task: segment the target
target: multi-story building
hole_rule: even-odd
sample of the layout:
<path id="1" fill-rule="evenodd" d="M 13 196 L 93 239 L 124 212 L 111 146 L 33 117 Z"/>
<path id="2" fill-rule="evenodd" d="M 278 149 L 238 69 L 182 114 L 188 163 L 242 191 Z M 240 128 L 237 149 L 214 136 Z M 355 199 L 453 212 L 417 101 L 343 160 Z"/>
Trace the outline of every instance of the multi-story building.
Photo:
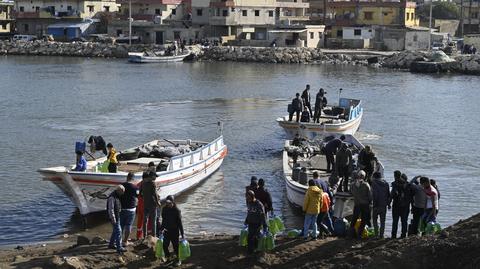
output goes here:
<path id="1" fill-rule="evenodd" d="M 14 20 L 12 16 L 12 9 L 13 11 L 14 1 L 2 0 L 0 2 L 0 37 L 5 36 L 9 36 L 11 33 Z"/>
<path id="2" fill-rule="evenodd" d="M 463 19 L 460 21 L 463 21 L 463 34 L 480 33 L 480 1 L 478 0 L 467 0 L 463 1 L 463 11 L 460 13 L 463 14 Z M 457 1 L 458 5 L 460 1 Z M 459 26 L 462 27 L 462 25 Z"/>
<path id="3" fill-rule="evenodd" d="M 48 0 L 15 0 L 15 11 L 17 32 L 21 34 L 27 34 L 36 35 L 40 37 L 44 34 L 46 34 L 48 25 L 60 22 L 79 22 L 87 18 L 93 18 L 100 13 L 105 12 L 114 12 L 118 11 L 118 4 L 113 0 L 66 0 L 62 1 Z"/>

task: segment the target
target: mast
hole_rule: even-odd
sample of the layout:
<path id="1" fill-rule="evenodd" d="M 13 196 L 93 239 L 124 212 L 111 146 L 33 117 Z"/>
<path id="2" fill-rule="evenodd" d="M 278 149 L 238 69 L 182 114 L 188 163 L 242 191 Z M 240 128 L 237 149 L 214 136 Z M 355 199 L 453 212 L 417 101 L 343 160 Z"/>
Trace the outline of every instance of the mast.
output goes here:
<path id="1" fill-rule="evenodd" d="M 432 50 L 431 49 L 431 37 L 432 31 L 431 33 L 432 23 L 432 14 L 433 0 L 430 3 L 429 20 L 429 27 L 428 44 L 428 51 Z"/>
<path id="2" fill-rule="evenodd" d="M 132 10 L 131 1 L 132 0 L 129 0 L 129 45 L 131 45 L 132 41 L 132 33 L 131 35 L 132 29 L 132 13 L 131 8 Z"/>

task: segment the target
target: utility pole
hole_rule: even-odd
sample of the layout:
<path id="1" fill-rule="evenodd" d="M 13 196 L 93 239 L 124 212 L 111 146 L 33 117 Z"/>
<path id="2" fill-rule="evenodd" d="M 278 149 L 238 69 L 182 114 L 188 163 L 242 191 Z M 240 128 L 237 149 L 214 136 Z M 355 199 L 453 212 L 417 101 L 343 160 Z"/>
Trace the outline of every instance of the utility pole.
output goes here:
<path id="1" fill-rule="evenodd" d="M 462 38 L 463 38 L 464 32 L 464 15 L 463 4 L 463 0 L 461 0 L 460 5 L 461 5 L 460 14 L 460 30 L 459 37 Z"/>
<path id="2" fill-rule="evenodd" d="M 468 19 L 469 26 L 468 29 L 469 33 L 473 32 L 472 31 L 471 13 L 472 5 L 472 0 L 469 0 L 469 4 Z"/>
<path id="3" fill-rule="evenodd" d="M 132 32 L 131 34 L 132 30 L 132 11 L 131 0 L 129 0 L 129 45 L 133 44 L 132 43 Z"/>
<path id="4" fill-rule="evenodd" d="M 430 3 L 429 20 L 429 28 L 428 45 L 428 51 L 432 50 L 431 49 L 431 39 L 432 31 L 431 33 L 432 23 L 432 12 L 433 4 L 433 0 L 431 0 Z"/>

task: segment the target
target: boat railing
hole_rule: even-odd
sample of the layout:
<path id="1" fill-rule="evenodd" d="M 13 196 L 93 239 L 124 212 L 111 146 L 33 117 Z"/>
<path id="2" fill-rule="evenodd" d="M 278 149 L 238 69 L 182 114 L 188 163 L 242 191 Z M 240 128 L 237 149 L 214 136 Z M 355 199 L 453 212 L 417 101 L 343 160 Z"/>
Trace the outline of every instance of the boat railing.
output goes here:
<path id="1" fill-rule="evenodd" d="M 182 155 L 176 156 L 171 158 L 167 170 L 168 171 L 176 170 L 184 167 L 192 165 L 201 161 L 216 153 L 223 145 L 223 135 L 213 141 L 192 152 Z"/>
<path id="2" fill-rule="evenodd" d="M 339 101 L 339 106 L 344 108 L 349 111 L 348 112 L 349 115 L 348 120 L 351 120 L 357 118 L 360 114 L 362 110 L 361 101 L 362 100 L 345 98 L 340 98 Z"/>

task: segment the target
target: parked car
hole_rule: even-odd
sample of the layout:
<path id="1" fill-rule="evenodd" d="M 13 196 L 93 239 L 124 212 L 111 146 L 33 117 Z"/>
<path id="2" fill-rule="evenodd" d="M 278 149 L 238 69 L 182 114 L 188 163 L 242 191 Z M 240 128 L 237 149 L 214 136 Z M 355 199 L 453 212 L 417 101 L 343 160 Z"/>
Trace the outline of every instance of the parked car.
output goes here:
<path id="1" fill-rule="evenodd" d="M 434 42 L 432 45 L 432 50 L 442 50 L 444 48 L 444 44 L 440 42 Z"/>
<path id="2" fill-rule="evenodd" d="M 33 35 L 14 35 L 12 39 L 14 41 L 33 41 L 37 40 L 37 36 Z"/>

